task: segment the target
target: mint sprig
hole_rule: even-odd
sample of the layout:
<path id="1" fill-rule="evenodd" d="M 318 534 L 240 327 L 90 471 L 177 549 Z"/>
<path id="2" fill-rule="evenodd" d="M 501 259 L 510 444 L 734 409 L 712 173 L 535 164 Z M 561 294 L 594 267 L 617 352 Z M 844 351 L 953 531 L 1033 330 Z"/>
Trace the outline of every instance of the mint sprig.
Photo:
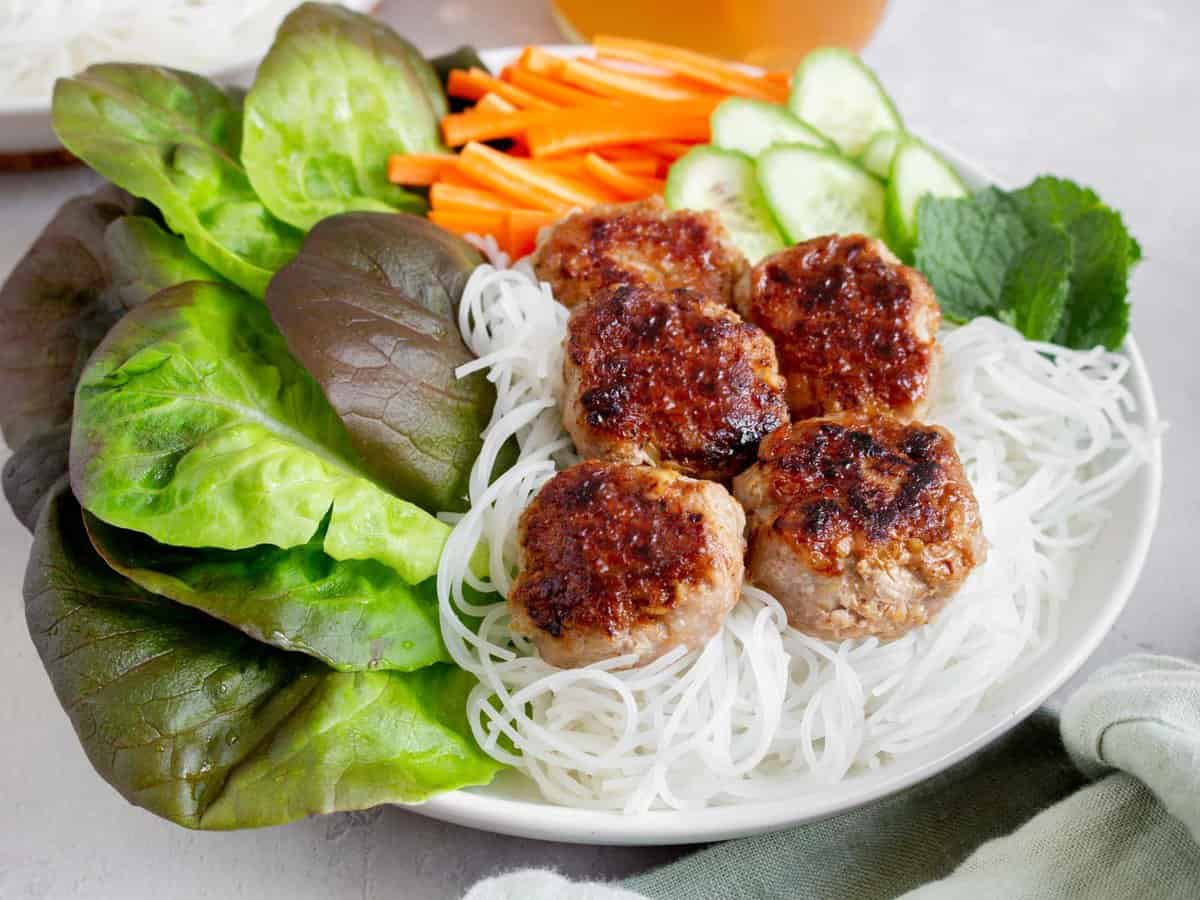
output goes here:
<path id="1" fill-rule="evenodd" d="M 964 198 L 925 197 L 919 206 L 916 264 L 931 281 L 947 318 L 959 322 L 987 314 L 1010 324 L 1031 339 L 1053 341 L 1073 348 L 1119 347 L 1129 327 L 1128 278 L 1142 251 L 1116 212 L 1104 204 L 1095 192 L 1065 179 L 1043 175 L 1025 188 L 1010 193 L 991 187 Z"/>

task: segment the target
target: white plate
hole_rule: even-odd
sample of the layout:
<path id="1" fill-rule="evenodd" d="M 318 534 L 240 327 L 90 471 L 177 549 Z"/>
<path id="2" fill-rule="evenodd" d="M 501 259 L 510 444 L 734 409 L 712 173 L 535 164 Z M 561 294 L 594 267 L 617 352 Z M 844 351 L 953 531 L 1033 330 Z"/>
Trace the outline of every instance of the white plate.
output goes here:
<path id="1" fill-rule="evenodd" d="M 56 151 L 62 146 L 52 128 L 50 97 L 0 97 L 0 156 Z M 265 46 L 251 50 L 232 48 L 228 63 L 206 74 L 220 83 L 247 84 L 265 50 Z M 378 0 L 339 0 L 343 5 L 360 11 L 373 8 Z M 171 65 L 170 60 L 162 60 L 162 64 Z"/>
<path id="2" fill-rule="evenodd" d="M 1073 595 L 1062 605 L 1056 647 L 1001 684 L 970 718 L 931 744 L 891 761 L 872 773 L 853 775 L 827 789 L 775 801 L 744 803 L 685 812 L 653 811 L 635 816 L 555 806 L 541 799 L 530 781 L 515 773 L 507 773 L 488 786 L 451 792 L 410 808 L 430 817 L 495 832 L 539 839 L 593 844 L 644 845 L 707 842 L 764 832 L 825 818 L 871 802 L 922 781 L 989 744 L 1028 716 L 1081 667 L 1109 630 L 1129 598 L 1144 563 L 1158 512 L 1162 480 L 1161 443 L 1156 440 L 1151 459 L 1110 503 L 1113 516 L 1093 546 L 1082 554 Z M 1150 380 L 1132 336 L 1122 349 L 1132 363 L 1125 382 L 1137 401 L 1140 424 L 1157 422 L 1157 410 Z M 942 150 L 974 188 L 993 182 L 978 168 L 951 152 Z M 505 48 L 483 52 L 483 60 L 495 71 L 514 60 L 518 49 Z"/>

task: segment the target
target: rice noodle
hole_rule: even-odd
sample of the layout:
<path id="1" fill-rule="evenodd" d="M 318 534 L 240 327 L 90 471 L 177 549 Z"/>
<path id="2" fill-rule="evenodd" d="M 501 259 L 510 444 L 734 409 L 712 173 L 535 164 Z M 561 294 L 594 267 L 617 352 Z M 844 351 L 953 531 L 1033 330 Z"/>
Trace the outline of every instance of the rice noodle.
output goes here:
<path id="1" fill-rule="evenodd" d="M 698 652 L 675 651 L 646 666 L 630 668 L 630 656 L 566 671 L 541 661 L 529 641 L 509 631 L 507 605 L 493 593 L 485 603 L 469 591 L 506 593 L 516 572 L 518 516 L 545 482 L 576 459 L 558 413 L 566 313 L 524 261 L 511 268 L 492 242 L 479 242 L 493 263 L 479 266 L 466 285 L 460 308 L 462 334 L 481 362 L 498 391 L 495 411 L 470 480 L 470 510 L 456 523 L 440 563 L 437 585 L 443 634 L 454 661 L 480 678 L 466 710 L 475 736 L 487 753 L 527 774 L 550 802 L 636 813 L 652 808 L 686 809 L 815 789 L 924 745 L 971 714 L 995 684 L 1053 644 L 1059 605 L 1073 586 L 1072 551 L 1093 539 L 1105 520 L 1105 504 L 1150 454 L 1150 437 L 1130 420 L 1134 401 L 1121 383 L 1129 363 L 1121 355 L 1032 343 L 999 322 L 983 318 L 942 334 L 945 355 L 940 390 L 929 417 L 951 429 L 977 496 L 991 553 L 935 621 L 886 645 L 872 638 L 835 643 L 811 638 L 788 627 L 783 610 L 771 595 L 748 584 L 719 634 Z M 520 447 L 519 461 L 495 482 L 487 482 L 502 444 L 512 435 Z M 488 551 L 490 579 L 474 576 L 468 564 L 481 541 Z M 462 614 L 483 620 L 474 631 L 462 622 Z"/>
<path id="2" fill-rule="evenodd" d="M 49 98 L 55 78 L 71 75 L 93 63 L 108 61 L 158 63 L 194 71 L 211 72 L 237 61 L 254 59 L 266 51 L 280 21 L 300 0 L 43 0 L 8 0 L 0 5 L 0 97 Z M 353 0 L 344 5 L 364 10 L 369 4 Z"/>

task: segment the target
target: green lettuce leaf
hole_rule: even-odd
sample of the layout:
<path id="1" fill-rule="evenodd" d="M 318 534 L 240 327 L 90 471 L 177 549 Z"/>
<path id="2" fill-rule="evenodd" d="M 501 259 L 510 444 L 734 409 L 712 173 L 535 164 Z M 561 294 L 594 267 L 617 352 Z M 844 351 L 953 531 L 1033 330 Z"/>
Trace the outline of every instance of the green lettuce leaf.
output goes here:
<path id="1" fill-rule="evenodd" d="M 242 109 L 237 100 L 203 77 L 162 67 L 127 64 L 100 64 L 56 83 L 53 104 L 54 129 L 66 147 L 95 170 L 129 192 L 154 203 L 171 229 L 183 236 L 192 252 L 224 277 L 260 298 L 272 274 L 295 254 L 301 233 L 272 216 L 255 194 L 240 162 Z"/>
<path id="2" fill-rule="evenodd" d="M 266 303 L 291 352 L 317 380 L 345 425 L 367 472 L 392 491 L 430 510 L 464 510 L 469 472 L 482 444 L 481 434 L 490 419 L 495 393 L 482 371 L 458 380 L 454 369 L 474 358 L 463 342 L 456 323 L 458 301 L 469 275 L 483 259 L 472 246 L 421 218 L 399 214 L 353 213 L 325 219 L 310 232 L 295 260 L 279 272 L 267 291 Z"/>
<path id="3" fill-rule="evenodd" d="M 110 525 L 141 532 L 166 545 L 241 550 L 265 543 L 287 549 L 307 544 L 329 514 L 323 550 L 337 560 L 375 559 L 393 568 L 411 585 L 432 576 L 449 527 L 414 505 L 389 494 L 361 473 L 345 428 L 313 380 L 289 354 L 265 307 L 228 286 L 192 282 L 165 290 L 124 317 L 107 335 L 82 373 L 76 397 L 70 460 L 72 485 L 84 508 Z"/>
<path id="4" fill-rule="evenodd" d="M 138 532 L 115 528 L 86 513 L 85 522 L 95 548 L 110 566 L 145 589 L 200 610 L 233 625 L 258 640 L 284 649 L 306 653 L 339 670 L 391 669 L 408 671 L 449 659 L 441 638 L 433 579 L 411 587 L 390 568 L 374 561 L 336 561 L 323 552 L 324 525 L 307 545 L 288 549 L 261 546 L 243 550 L 187 549 L 162 545 Z"/>
<path id="5" fill-rule="evenodd" d="M 150 218 L 141 216 L 125 216 L 113 222 L 104 233 L 104 245 L 112 276 L 112 289 L 127 309 L 138 306 L 163 289 L 190 281 L 221 282 L 221 276 L 194 256 L 181 238 L 166 232 Z"/>
<path id="6" fill-rule="evenodd" d="M 356 210 L 423 212 L 424 200 L 388 182 L 387 164 L 390 154 L 446 152 L 439 136 L 439 123 L 447 108 L 438 77 L 413 46 L 381 22 L 333 4 L 304 3 L 284 20 L 247 96 L 242 157 L 255 190 L 275 215 L 305 231 L 329 215 Z"/>
<path id="7" fill-rule="evenodd" d="M 463 708 L 474 679 L 457 668 L 437 664 L 412 674 L 390 672 L 336 673 L 306 657 L 273 649 L 201 614 L 148 593 L 106 567 L 89 544 L 77 503 L 61 483 L 40 518 L 25 581 L 26 615 L 32 640 L 88 757 L 99 773 L 129 801 L 189 828 L 226 829 L 280 824 L 313 814 L 365 808 L 383 803 L 418 802 L 438 792 L 490 781 L 499 767 L 473 744 Z"/>

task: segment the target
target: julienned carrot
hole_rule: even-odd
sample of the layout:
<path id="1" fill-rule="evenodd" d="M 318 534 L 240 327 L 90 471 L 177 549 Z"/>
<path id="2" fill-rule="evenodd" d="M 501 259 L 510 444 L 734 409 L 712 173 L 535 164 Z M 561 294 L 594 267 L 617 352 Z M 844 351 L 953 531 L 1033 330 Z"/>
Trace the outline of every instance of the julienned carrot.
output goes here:
<path id="1" fill-rule="evenodd" d="M 428 214 L 429 220 L 451 232 L 461 235 L 471 233 L 482 235 L 491 234 L 502 234 L 506 224 L 507 213 L 503 211 L 477 211 L 441 210 L 433 209 Z"/>
<path id="2" fill-rule="evenodd" d="M 539 232 L 542 228 L 553 224 L 557 219 L 556 215 L 544 212 L 515 209 L 507 213 L 505 242 L 509 253 L 514 259 L 526 255 L 534 250 Z"/>
<path id="3" fill-rule="evenodd" d="M 388 178 L 392 183 L 414 186 L 430 185 L 437 181 L 443 173 L 457 165 L 457 157 L 450 154 L 393 154 L 388 161 Z"/>
<path id="4" fill-rule="evenodd" d="M 446 170 L 439 178 L 437 183 L 443 183 L 463 186 L 467 187 L 480 188 L 485 187 L 461 171 L 458 167 Z"/>
<path id="5" fill-rule="evenodd" d="M 643 154 L 637 157 L 613 159 L 601 154 L 619 170 L 628 174 L 650 177 L 657 175 L 663 166 L 661 157 Z M 574 176 L 586 174 L 585 159 L 582 155 L 562 157 L 530 159 L 530 163 L 537 168 L 555 173 Z"/>
<path id="6" fill-rule="evenodd" d="M 475 103 L 472 111 L 477 111 L 499 113 L 514 113 L 519 110 L 516 106 L 497 94 L 489 91 Z"/>
<path id="7" fill-rule="evenodd" d="M 455 147 L 474 141 L 485 141 L 512 137 L 522 134 L 533 125 L 549 119 L 553 111 L 538 109 L 527 109 L 509 113 L 496 113 L 472 110 L 446 115 L 441 122 L 443 137 L 448 146 Z"/>
<path id="8" fill-rule="evenodd" d="M 634 174 L 654 175 L 661 171 L 665 163 L 664 154 L 650 150 L 646 145 L 610 145 L 597 148 L 594 152 L 607 160 L 614 163 L 624 171 Z"/>
<path id="9" fill-rule="evenodd" d="M 574 206 L 589 206 L 605 202 L 610 198 L 567 177 L 540 170 L 526 161 L 519 160 L 479 143 L 469 143 L 460 154 L 459 168 L 469 176 L 506 196 L 512 197 L 520 206 L 537 208 L 552 212 L 563 212 Z"/>
<path id="10" fill-rule="evenodd" d="M 622 106 L 618 115 L 591 106 L 559 111 L 553 118 L 529 127 L 525 135 L 532 157 L 561 155 L 569 152 L 613 144 L 627 144 L 645 141 L 706 141 L 709 136 L 708 114 L 689 108 L 677 110 L 690 104 L 647 104 Z"/>
<path id="11" fill-rule="evenodd" d="M 504 77 L 506 81 L 535 95 L 564 106 L 576 106 L 587 103 L 602 102 L 602 98 L 598 94 L 579 89 L 519 66 L 511 66 L 504 70 Z"/>
<path id="12" fill-rule="evenodd" d="M 484 189 L 445 182 L 439 182 L 431 186 L 429 195 L 431 206 L 436 209 L 487 210 L 507 210 L 512 207 L 512 202 L 498 194 Z"/>
<path id="13" fill-rule="evenodd" d="M 691 150 L 696 144 L 683 141 L 672 140 L 651 141 L 645 145 L 646 150 L 673 160 L 682 156 Z"/>
<path id="14" fill-rule="evenodd" d="M 447 80 L 446 90 L 448 95 L 464 99 L 477 100 L 489 92 L 495 93 L 521 109 L 537 108 L 544 109 L 554 109 L 559 105 L 536 96 L 516 86 L 495 78 L 480 69 L 473 68 L 469 70 L 451 70 Z"/>
<path id="15" fill-rule="evenodd" d="M 597 52 L 608 56 L 663 68 L 695 80 L 736 94 L 770 100 L 778 99 L 778 88 L 759 76 L 751 75 L 719 59 L 679 48 L 653 42 L 608 36 L 597 36 L 593 42 Z"/>
<path id="16" fill-rule="evenodd" d="M 624 172 L 613 164 L 594 153 L 588 153 L 584 161 L 585 169 L 590 175 L 619 193 L 623 199 L 640 199 L 661 192 L 664 183 L 662 180 L 634 175 Z"/>
<path id="17" fill-rule="evenodd" d="M 524 49 L 517 62 L 518 66 L 533 73 L 550 76 L 555 75 L 564 60 L 537 46 L 529 46 Z"/>
<path id="18" fill-rule="evenodd" d="M 696 92 L 686 90 L 675 85 L 661 83 L 656 79 L 649 79 L 632 72 L 623 72 L 598 66 L 586 60 L 571 59 L 564 61 L 557 74 L 563 81 L 609 97 L 643 99 L 669 102 L 679 100 L 686 100 L 697 96 Z"/>

